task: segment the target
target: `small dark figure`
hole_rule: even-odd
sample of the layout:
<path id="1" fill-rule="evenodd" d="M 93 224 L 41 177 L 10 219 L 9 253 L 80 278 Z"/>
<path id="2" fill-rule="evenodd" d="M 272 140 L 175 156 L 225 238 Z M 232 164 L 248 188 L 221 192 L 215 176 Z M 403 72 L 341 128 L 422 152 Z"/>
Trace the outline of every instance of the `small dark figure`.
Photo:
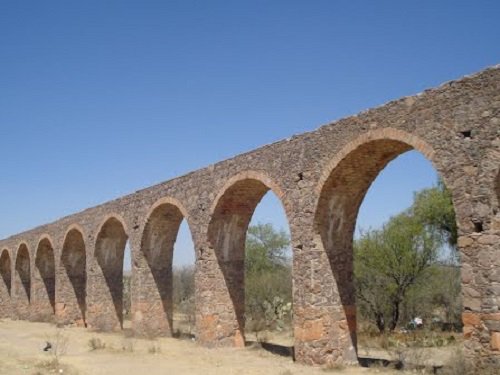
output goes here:
<path id="1" fill-rule="evenodd" d="M 50 342 L 46 342 L 46 346 L 44 347 L 43 351 L 49 351 L 52 347 L 51 343 Z"/>

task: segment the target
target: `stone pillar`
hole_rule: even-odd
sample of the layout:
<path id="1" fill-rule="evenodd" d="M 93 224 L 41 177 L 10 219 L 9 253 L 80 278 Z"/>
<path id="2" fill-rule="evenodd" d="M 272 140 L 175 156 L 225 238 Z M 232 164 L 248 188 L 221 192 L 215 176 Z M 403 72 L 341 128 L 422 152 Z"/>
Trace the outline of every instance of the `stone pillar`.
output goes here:
<path id="1" fill-rule="evenodd" d="M 320 239 L 315 236 L 308 226 L 303 226 L 295 232 L 304 240 L 293 241 L 294 257 L 293 275 L 294 285 L 293 297 L 294 307 L 294 323 L 295 357 L 298 362 L 313 365 L 336 364 L 352 364 L 357 363 L 356 345 L 356 312 L 352 279 L 352 252 L 347 248 L 343 254 L 334 257 L 326 252 Z"/>
<path id="2" fill-rule="evenodd" d="M 195 287 L 195 297 L 197 309 L 196 318 L 197 341 L 208 347 L 244 347 L 245 343 L 244 336 L 244 322 L 243 318 L 244 306 L 244 267 L 243 260 L 234 259 L 220 262 L 215 254 L 215 249 L 200 246 L 199 257 L 196 264 Z"/>
<path id="3" fill-rule="evenodd" d="M 462 258 L 462 282 L 464 338 L 464 344 L 465 354 L 473 364 L 488 367 L 500 368 L 500 217 L 496 217 L 489 230 L 481 232 L 473 232 L 459 237 L 458 243 Z"/>

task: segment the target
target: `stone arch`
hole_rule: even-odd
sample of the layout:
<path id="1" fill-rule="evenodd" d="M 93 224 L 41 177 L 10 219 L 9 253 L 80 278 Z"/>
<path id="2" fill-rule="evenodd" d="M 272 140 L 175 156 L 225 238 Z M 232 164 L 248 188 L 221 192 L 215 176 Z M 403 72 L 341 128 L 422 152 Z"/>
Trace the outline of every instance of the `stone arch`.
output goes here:
<path id="1" fill-rule="evenodd" d="M 94 257 L 93 256 L 94 265 L 91 269 L 92 273 L 92 284 L 91 297 L 94 301 L 88 310 L 92 309 L 92 327 L 105 331 L 123 329 L 123 266 L 125 246 L 128 239 L 126 228 L 123 219 L 116 215 L 109 215 L 99 228 L 95 244 Z"/>
<path id="2" fill-rule="evenodd" d="M 4 317 L 10 317 L 11 313 L 11 293 L 12 267 L 10 254 L 8 249 L 3 249 L 0 255 L 0 314 L 0 318 Z"/>
<path id="3" fill-rule="evenodd" d="M 319 195 L 324 188 L 326 181 L 330 178 L 333 171 L 339 166 L 340 162 L 346 158 L 351 153 L 365 144 L 372 142 L 383 140 L 391 140 L 406 145 L 407 151 L 414 149 L 423 154 L 433 165 L 437 170 L 439 166 L 434 163 L 435 151 L 430 145 L 420 138 L 407 132 L 393 128 L 383 128 L 369 131 L 355 138 L 355 139 L 348 143 L 339 151 L 335 155 L 326 165 L 323 169 L 321 176 L 315 190 Z M 403 151 L 391 158 L 393 159 L 405 151 Z M 444 175 L 443 179 L 447 177 Z"/>
<path id="4" fill-rule="evenodd" d="M 57 298 L 56 308 L 58 320 L 63 324 L 74 323 L 80 326 L 86 326 L 86 285 L 87 281 L 86 258 L 87 260 L 83 231 L 79 226 L 73 225 L 68 228 L 65 235 L 59 264 L 58 273 Z"/>
<path id="5" fill-rule="evenodd" d="M 50 237 L 45 235 L 39 240 L 35 255 L 35 264 L 33 276 L 32 291 L 33 298 L 32 305 L 33 320 L 45 321 L 52 318 L 55 312 L 55 262 L 54 249 Z"/>
<path id="6" fill-rule="evenodd" d="M 31 316 L 29 310 L 31 298 L 31 272 L 30 255 L 27 244 L 23 242 L 18 247 L 16 258 L 14 280 L 14 300 L 16 312 L 19 319 L 27 319 Z"/>
<path id="7" fill-rule="evenodd" d="M 276 195 L 281 202 L 285 210 L 287 217 L 289 217 L 290 205 L 287 199 L 283 189 L 271 178 L 263 172 L 257 171 L 249 170 L 247 171 L 241 172 L 229 178 L 219 190 L 219 191 L 211 206 L 210 213 L 214 213 L 221 199 L 230 188 L 234 185 L 241 181 L 248 180 L 253 180 L 261 182 L 261 184 L 265 185 L 267 188 L 266 192 L 270 190 Z M 261 198 L 263 197 L 264 193 Z"/>
<path id="8" fill-rule="evenodd" d="M 380 172 L 392 160 L 403 153 L 413 149 L 419 151 L 431 162 L 446 184 L 451 180 L 437 160 L 434 151 L 426 142 L 414 135 L 393 128 L 385 128 L 367 132 L 345 146 L 326 167 L 316 188 L 318 196 L 314 219 L 314 247 L 324 252 L 329 266 L 324 269 L 325 281 L 322 287 L 333 290 L 328 297 L 328 305 L 321 313 L 331 335 L 330 340 L 326 345 L 331 352 L 331 358 L 323 358 L 324 361 L 336 361 L 340 355 L 349 362 L 357 362 L 357 356 L 355 291 L 353 281 L 353 254 L 352 247 L 355 225 L 359 209 L 367 191 Z M 314 284 L 308 287 L 314 288 Z"/>
<path id="9" fill-rule="evenodd" d="M 188 212 L 178 200 L 166 196 L 154 203 L 148 213 L 141 240 L 140 252 L 136 258 L 136 265 L 135 269 L 136 277 L 141 280 L 135 292 L 135 303 L 133 308 L 134 330 L 140 334 L 172 336 L 173 319 L 172 290 L 173 279 L 172 266 L 174 247 L 180 226 L 183 219 L 189 222 Z"/>
<path id="10" fill-rule="evenodd" d="M 214 254 L 218 265 L 217 272 L 218 276 L 202 286 L 197 281 L 197 288 L 207 287 L 211 289 L 210 294 L 212 299 L 225 308 L 217 312 L 216 319 L 205 317 L 202 323 L 208 337 L 217 336 L 217 345 L 230 346 L 244 346 L 245 308 L 244 268 L 246 233 L 253 214 L 258 204 L 266 193 L 270 190 L 278 197 L 284 208 L 289 223 L 288 206 L 282 188 L 264 173 L 255 171 L 245 171 L 230 178 L 223 186 L 216 198 L 210 211 L 211 217 L 208 228 L 208 246 Z M 212 328 L 207 327 L 206 321 L 211 322 Z"/>

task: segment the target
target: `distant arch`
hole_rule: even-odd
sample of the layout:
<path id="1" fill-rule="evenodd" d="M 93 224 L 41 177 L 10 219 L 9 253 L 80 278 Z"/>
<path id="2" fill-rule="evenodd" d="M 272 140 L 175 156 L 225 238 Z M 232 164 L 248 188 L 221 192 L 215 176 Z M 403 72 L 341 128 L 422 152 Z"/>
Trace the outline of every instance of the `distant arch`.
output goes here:
<path id="1" fill-rule="evenodd" d="M 3 282 L 2 286 L 3 288 L 2 290 L 7 292 L 8 297 L 10 298 L 11 292 L 11 271 L 12 267 L 10 254 L 8 249 L 3 249 L 0 256 L 0 272 L 1 278 Z"/>
<path id="2" fill-rule="evenodd" d="M 16 256 L 14 286 L 16 311 L 19 318 L 26 319 L 30 317 L 29 307 L 31 299 L 31 273 L 30 254 L 26 243 L 22 242 L 18 248 Z"/>
<path id="3" fill-rule="evenodd" d="M 8 249 L 3 249 L 0 254 L 0 314 L 0 318 L 10 317 L 11 313 L 11 296 L 12 274 L 12 267 L 10 254 Z"/>
<path id="4" fill-rule="evenodd" d="M 173 304 L 172 300 L 173 286 L 173 257 L 174 247 L 181 223 L 185 219 L 189 223 L 188 212 L 178 200 L 170 197 L 164 197 L 154 203 L 148 213 L 141 240 L 140 252 L 135 270 L 140 280 L 136 296 L 141 300 L 136 303 L 134 318 L 141 316 L 142 324 L 139 324 L 138 319 L 134 319 L 136 331 L 148 334 L 154 334 L 171 336 L 173 327 Z M 152 283 L 154 287 L 150 288 Z"/>
<path id="5" fill-rule="evenodd" d="M 96 317 L 96 323 L 100 329 L 106 330 L 123 329 L 123 269 L 124 253 L 125 247 L 128 237 L 123 219 L 117 215 L 109 215 L 101 225 L 96 239 L 94 257 L 99 268 L 98 278 L 94 276 L 95 283 L 93 292 L 102 295 L 102 314 Z"/>
<path id="6" fill-rule="evenodd" d="M 65 236 L 58 269 L 59 281 L 57 297 L 58 299 L 58 315 L 59 319 L 66 323 L 75 322 L 79 325 L 86 326 L 86 289 L 87 277 L 86 262 L 87 260 L 85 243 L 82 228 L 76 225 L 72 225 L 67 230 Z"/>
<path id="7" fill-rule="evenodd" d="M 35 265 L 33 285 L 32 287 L 35 307 L 33 313 L 36 314 L 35 319 L 38 320 L 46 320 L 51 315 L 55 314 L 55 261 L 54 250 L 51 239 L 48 235 L 45 235 L 40 238 L 36 251 L 35 260 Z"/>

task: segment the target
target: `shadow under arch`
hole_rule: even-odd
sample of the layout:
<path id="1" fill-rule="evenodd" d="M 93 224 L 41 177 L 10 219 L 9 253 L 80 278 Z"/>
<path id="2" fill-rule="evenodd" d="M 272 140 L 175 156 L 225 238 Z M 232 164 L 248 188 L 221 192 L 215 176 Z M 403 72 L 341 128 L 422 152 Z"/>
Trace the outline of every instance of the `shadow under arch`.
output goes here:
<path id="1" fill-rule="evenodd" d="M 141 241 L 140 254 L 145 264 L 138 263 L 141 282 L 137 294 L 140 299 L 141 313 L 147 315 L 142 327 L 135 327 L 140 333 L 172 336 L 173 325 L 173 261 L 174 245 L 176 241 L 181 223 L 185 219 L 189 227 L 189 220 L 187 211 L 180 202 L 172 198 L 162 198 L 153 205 L 148 214 Z M 152 280 L 155 285 L 150 285 L 147 280 Z"/>
<path id="2" fill-rule="evenodd" d="M 11 281 L 12 273 L 11 275 L 12 266 L 10 254 L 7 249 L 3 249 L 0 256 L 0 273 L 3 284 L 4 289 L 7 293 L 9 299 L 11 295 Z"/>
<path id="3" fill-rule="evenodd" d="M 31 301 L 31 275 L 30 254 L 27 246 L 24 242 L 19 245 L 16 256 L 14 284 L 15 306 L 17 315 L 21 319 L 28 319 L 30 314 L 29 308 Z"/>
<path id="4" fill-rule="evenodd" d="M 368 132 L 346 145 L 337 155 L 325 170 L 317 187 L 319 195 L 314 222 L 315 241 L 317 248 L 324 250 L 328 258 L 330 266 L 338 291 L 338 296 L 333 297 L 334 303 L 342 307 L 346 318 L 349 341 L 343 344 L 346 348 L 350 346 L 354 351 L 347 350 L 346 356 L 349 361 L 357 361 L 356 312 L 355 290 L 353 280 L 353 239 L 356 222 L 360 206 L 368 190 L 372 183 L 389 162 L 407 151 L 414 150 L 418 151 L 428 159 L 446 184 L 447 176 L 436 162 L 434 150 L 427 144 L 416 136 L 394 129 L 386 128 Z"/>
<path id="5" fill-rule="evenodd" d="M 267 192 L 272 191 L 277 197 L 283 206 L 288 223 L 290 222 L 283 190 L 264 173 L 252 171 L 246 171 L 230 178 L 223 187 L 215 200 L 211 210 L 211 218 L 208 228 L 208 235 L 209 245 L 214 251 L 220 269 L 224 278 L 225 286 L 233 308 L 234 320 L 232 332 L 226 333 L 231 345 L 244 346 L 245 342 L 244 332 L 245 328 L 245 264 L 245 245 L 247 230 L 256 207 Z"/>
<path id="6" fill-rule="evenodd" d="M 117 216 L 110 216 L 101 226 L 97 236 L 94 256 L 101 271 L 104 278 L 106 289 L 97 291 L 97 293 L 101 293 L 108 294 L 110 298 L 106 298 L 104 305 L 104 312 L 108 314 L 107 307 L 112 303 L 116 318 L 116 325 L 112 323 L 112 320 L 106 321 L 112 317 L 105 316 L 101 317 L 102 326 L 98 328 L 106 330 L 116 329 L 118 325 L 123 330 L 123 265 L 125 248 L 128 238 L 124 223 Z M 98 286 L 103 288 L 103 285 Z"/>
<path id="7" fill-rule="evenodd" d="M 11 316 L 11 294 L 12 272 L 12 264 L 10 255 L 9 250 L 3 249 L 0 254 L 0 314 L 0 318 L 5 318 Z"/>
<path id="8" fill-rule="evenodd" d="M 86 285 L 87 281 L 86 260 L 86 249 L 82 230 L 79 228 L 71 226 L 67 231 L 64 239 L 59 268 L 60 281 L 58 289 L 58 301 L 63 308 L 59 313 L 62 320 L 68 322 L 76 322 L 83 326 L 86 326 Z"/>
<path id="9" fill-rule="evenodd" d="M 47 298 L 51 308 L 51 314 L 55 313 L 55 261 L 53 245 L 49 237 L 45 236 L 38 242 L 35 258 L 35 271 L 36 271 L 34 283 L 33 282 L 34 292 L 38 300 L 37 303 L 37 310 L 41 310 L 43 308 L 40 306 L 45 304 L 42 299 Z M 38 285 L 41 280 L 43 286 Z M 42 313 L 42 311 L 36 311 L 38 313 Z"/>

